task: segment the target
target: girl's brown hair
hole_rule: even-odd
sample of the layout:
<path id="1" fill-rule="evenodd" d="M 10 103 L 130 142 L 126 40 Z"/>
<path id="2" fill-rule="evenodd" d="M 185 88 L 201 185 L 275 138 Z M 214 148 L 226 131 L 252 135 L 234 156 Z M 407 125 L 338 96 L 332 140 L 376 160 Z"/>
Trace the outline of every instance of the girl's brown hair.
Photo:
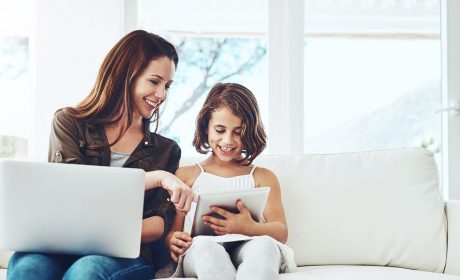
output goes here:
<path id="1" fill-rule="evenodd" d="M 89 124 L 110 125 L 119 121 L 125 116 L 123 128 L 114 142 L 108 145 L 111 146 L 118 142 L 132 122 L 133 109 L 132 92 L 135 80 L 148 65 L 151 61 L 165 56 L 174 62 L 176 69 L 178 62 L 178 56 L 174 46 L 160 36 L 141 30 L 137 30 L 128 34 L 118 41 L 115 46 L 111 49 L 105 58 L 101 66 L 95 83 L 88 96 L 76 106 L 66 108 L 66 111 L 70 113 L 74 118 L 80 119 Z M 145 132 L 149 132 L 149 127 L 151 122 L 156 122 L 155 132 L 158 128 L 159 114 L 158 106 L 151 117 L 143 120 Z"/>
<path id="2" fill-rule="evenodd" d="M 243 165 L 250 165 L 255 158 L 263 151 L 266 146 L 266 134 L 260 117 L 258 105 L 255 97 L 250 90 L 240 84 L 232 83 L 218 83 L 211 89 L 197 118 L 195 134 L 193 141 L 193 145 L 198 152 L 204 154 L 208 152 L 210 147 L 208 141 L 208 137 L 207 133 L 210 119 L 213 112 L 222 106 L 229 108 L 235 115 L 241 118 L 242 122 L 242 126 L 241 139 L 243 147 L 243 158 L 233 160 Z"/>

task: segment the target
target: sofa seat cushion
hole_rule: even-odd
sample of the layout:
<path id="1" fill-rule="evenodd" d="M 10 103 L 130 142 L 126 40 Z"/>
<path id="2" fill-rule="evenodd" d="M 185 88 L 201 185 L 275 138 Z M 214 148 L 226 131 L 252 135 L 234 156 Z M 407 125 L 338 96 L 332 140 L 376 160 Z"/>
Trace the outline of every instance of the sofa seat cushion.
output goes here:
<path id="1" fill-rule="evenodd" d="M 407 269 L 390 267 L 368 266 L 307 266 L 303 267 L 299 267 L 297 273 L 281 274 L 279 279 L 286 280 L 295 280 L 299 279 L 306 280 L 371 280 L 409 280 L 407 279 L 416 280 L 460 280 L 460 277 L 456 276 L 442 274 L 438 273 L 419 271 Z"/>
<path id="2" fill-rule="evenodd" d="M 1 251 L 0 249 L 0 268 L 7 268 L 8 263 L 9 259 L 12 254 L 12 252 L 8 251 Z"/>
<path id="3" fill-rule="evenodd" d="M 283 280 L 460 280 L 460 277 L 438 273 L 428 272 L 399 268 L 390 267 L 368 266 L 306 266 L 302 267 L 298 267 L 297 272 L 292 273 L 280 274 L 278 279 Z M 180 280 L 188 279 L 192 280 L 197 278 L 160 278 L 164 280 L 169 279 L 175 279 Z"/>
<path id="4" fill-rule="evenodd" d="M 296 263 L 300 266 L 325 265 L 372 265 L 397 267 L 435 272 L 442 272 L 445 266 L 447 229 L 443 201 L 438 190 L 437 169 L 433 155 L 430 151 L 419 148 L 409 148 L 366 152 L 319 155 L 289 155 L 263 156 L 258 158 L 254 164 L 272 169 L 278 176 L 281 187 L 283 204 L 286 212 L 289 230 L 288 245 L 295 251 Z"/>

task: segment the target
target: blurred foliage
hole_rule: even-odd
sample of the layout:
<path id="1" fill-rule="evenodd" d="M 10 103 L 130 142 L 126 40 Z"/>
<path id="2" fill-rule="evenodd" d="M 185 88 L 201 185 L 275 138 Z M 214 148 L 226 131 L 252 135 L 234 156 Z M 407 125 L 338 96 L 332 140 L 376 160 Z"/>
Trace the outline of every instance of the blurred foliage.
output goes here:
<path id="1" fill-rule="evenodd" d="M 167 38 L 175 45 L 179 55 L 179 62 L 177 75 L 175 78 L 175 83 L 185 83 L 190 84 L 193 89 L 190 93 L 186 93 L 182 103 L 175 111 L 174 115 L 170 118 L 159 132 L 162 134 L 167 134 L 173 123 L 192 107 L 202 96 L 206 94 L 215 83 L 224 82 L 238 75 L 248 73 L 260 62 L 265 55 L 267 50 L 265 44 L 262 40 L 255 38 L 222 38 L 176 37 Z"/>
<path id="2" fill-rule="evenodd" d="M 27 147 L 28 146 L 27 139 L 21 137 L 0 135 L 0 158 L 23 158 L 27 157 L 28 152 Z"/>
<path id="3" fill-rule="evenodd" d="M 29 60 L 28 47 L 28 38 L 24 37 L 0 37 L 0 79 L 15 79 L 25 73 L 28 69 Z"/>
<path id="4" fill-rule="evenodd" d="M 428 138 L 424 140 L 423 140 L 420 146 L 425 149 L 429 150 L 435 154 L 440 153 L 440 143 L 439 143 L 436 141 L 434 136 L 432 136 Z"/>

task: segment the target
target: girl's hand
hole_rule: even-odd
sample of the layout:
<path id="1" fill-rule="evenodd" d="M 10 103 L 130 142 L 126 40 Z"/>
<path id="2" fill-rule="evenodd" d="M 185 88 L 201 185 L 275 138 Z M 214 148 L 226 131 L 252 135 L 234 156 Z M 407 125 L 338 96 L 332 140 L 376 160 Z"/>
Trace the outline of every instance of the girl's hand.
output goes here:
<path id="1" fill-rule="evenodd" d="M 174 262 L 178 262 L 179 256 L 183 254 L 191 245 L 191 243 L 192 239 L 188 233 L 179 231 L 175 231 L 177 232 L 174 232 L 170 239 L 169 244 L 170 255 Z"/>
<path id="2" fill-rule="evenodd" d="M 226 219 L 221 219 L 207 215 L 203 216 L 203 220 L 205 224 L 209 226 L 217 235 L 222 235 L 231 233 L 244 234 L 249 235 L 251 227 L 258 223 L 252 219 L 251 215 L 240 200 L 236 202 L 236 206 L 240 213 L 235 214 L 218 207 L 213 206 L 211 209 L 213 212 L 217 213 Z"/>

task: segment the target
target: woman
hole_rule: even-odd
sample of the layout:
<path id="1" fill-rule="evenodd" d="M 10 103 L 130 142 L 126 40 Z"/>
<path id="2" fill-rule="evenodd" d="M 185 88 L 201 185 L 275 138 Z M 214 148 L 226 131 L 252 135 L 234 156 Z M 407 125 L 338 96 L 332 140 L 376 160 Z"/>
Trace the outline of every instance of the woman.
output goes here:
<path id="1" fill-rule="evenodd" d="M 100 69 L 94 86 L 87 97 L 76 106 L 58 110 L 54 117 L 51 130 L 48 161 L 52 162 L 140 168 L 146 170 L 144 209 L 141 244 L 141 255 L 136 259 L 125 259 L 94 255 L 82 256 L 24 253 L 15 253 L 10 261 L 7 279 L 152 279 L 155 270 L 154 263 L 158 263 L 160 257 L 159 252 L 165 252 L 161 246 L 174 218 L 175 210 L 188 212 L 194 194 L 185 184 L 172 174 L 177 169 L 181 153 L 178 145 L 172 140 L 150 131 L 150 122 L 156 122 L 155 132 L 158 127 L 159 107 L 166 98 L 168 90 L 171 85 L 178 62 L 178 57 L 174 46 L 159 36 L 137 29 L 121 39 L 108 53 Z"/>

